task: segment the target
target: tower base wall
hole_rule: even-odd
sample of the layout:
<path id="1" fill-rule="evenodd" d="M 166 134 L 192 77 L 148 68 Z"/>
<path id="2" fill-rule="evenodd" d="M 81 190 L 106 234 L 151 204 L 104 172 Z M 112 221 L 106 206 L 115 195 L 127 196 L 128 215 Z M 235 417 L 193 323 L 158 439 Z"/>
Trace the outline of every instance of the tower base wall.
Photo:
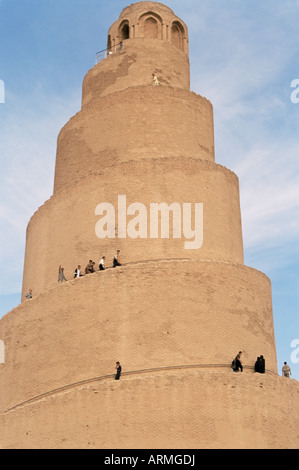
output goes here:
<path id="1" fill-rule="evenodd" d="M 78 449 L 229 449 L 297 449 L 299 445 L 299 419 L 298 404 L 299 386 L 298 382 L 281 377 L 251 373 L 242 374 L 205 370 L 184 370 L 173 372 L 149 373 L 121 377 L 120 381 L 109 379 L 58 393 L 7 413 L 0 415 L 1 435 L 1 449 Z"/>

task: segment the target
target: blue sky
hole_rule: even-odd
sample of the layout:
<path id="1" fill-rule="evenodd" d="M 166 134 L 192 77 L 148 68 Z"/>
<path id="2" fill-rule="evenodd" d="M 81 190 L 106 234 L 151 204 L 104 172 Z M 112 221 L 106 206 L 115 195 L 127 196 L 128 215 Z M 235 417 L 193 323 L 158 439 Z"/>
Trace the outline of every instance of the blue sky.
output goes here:
<path id="1" fill-rule="evenodd" d="M 190 46 L 191 90 L 211 100 L 214 107 L 216 162 L 234 171 L 239 176 L 243 231 L 245 264 L 266 273 L 272 281 L 273 309 L 279 371 L 285 359 L 291 365 L 294 378 L 299 379 L 299 354 L 294 347 L 294 340 L 299 339 L 299 276 L 298 272 L 299 250 L 299 103 L 291 102 L 291 82 L 299 77 L 299 0 L 270 1 L 266 0 L 170 0 L 165 3 L 188 25 Z M 96 52 L 106 47 L 108 27 L 118 18 L 121 11 L 132 2 L 121 0 L 0 0 L 0 80 L 5 84 L 5 102 L 0 104 L 0 156 L 1 160 L 0 243 L 0 317 L 20 302 L 26 228 L 31 215 L 52 195 L 57 136 L 62 126 L 80 109 L 82 80 L 89 69 L 93 67 Z"/>

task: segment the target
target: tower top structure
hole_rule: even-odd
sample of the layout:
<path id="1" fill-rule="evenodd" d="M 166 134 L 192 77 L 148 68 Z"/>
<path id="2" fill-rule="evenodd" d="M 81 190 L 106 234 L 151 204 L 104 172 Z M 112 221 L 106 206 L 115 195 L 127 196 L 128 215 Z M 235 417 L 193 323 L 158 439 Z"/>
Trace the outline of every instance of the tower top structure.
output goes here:
<path id="1" fill-rule="evenodd" d="M 123 10 L 118 19 L 110 27 L 108 31 L 106 54 L 97 53 L 97 63 L 86 75 L 83 82 L 82 103 L 82 109 L 90 104 L 94 104 L 100 98 L 133 87 L 151 85 L 153 73 L 158 77 L 160 85 L 168 87 L 184 89 L 190 91 L 190 75 L 189 52 L 188 29 L 186 25 L 171 9 L 160 3 L 154 2 L 142 1 L 133 4 Z"/>
<path id="2" fill-rule="evenodd" d="M 130 39 L 148 38 L 169 41 L 176 47 L 183 52 L 188 55 L 188 30 L 186 25 L 181 19 L 177 17 L 171 9 L 164 5 L 157 2 L 142 1 L 133 4 L 125 8 L 120 15 L 118 20 L 110 27 L 108 34 L 107 48 L 110 49 L 118 43 Z"/>

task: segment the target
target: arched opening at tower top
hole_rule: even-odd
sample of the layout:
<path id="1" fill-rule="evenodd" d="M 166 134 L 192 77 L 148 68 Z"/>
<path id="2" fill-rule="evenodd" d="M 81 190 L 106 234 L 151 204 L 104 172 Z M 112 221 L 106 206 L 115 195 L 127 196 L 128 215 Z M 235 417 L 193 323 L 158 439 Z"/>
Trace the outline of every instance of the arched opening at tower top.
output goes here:
<path id="1" fill-rule="evenodd" d="M 149 38 L 158 38 L 158 25 L 157 20 L 152 17 L 150 17 L 146 19 L 144 23 L 144 37 Z"/>
<path id="2" fill-rule="evenodd" d="M 108 51 L 111 51 L 112 45 L 111 41 L 111 37 L 112 36 L 108 35 L 107 48 Z"/>
<path id="3" fill-rule="evenodd" d="M 162 18 L 157 14 L 153 12 L 149 11 L 140 16 L 139 21 L 141 36 L 147 38 L 162 39 Z"/>
<path id="4" fill-rule="evenodd" d="M 184 40 L 184 29 L 182 25 L 177 21 L 176 21 L 172 23 L 171 34 L 171 36 L 172 44 L 183 51 L 184 49 L 183 38 Z"/>
<path id="5" fill-rule="evenodd" d="M 126 23 L 122 25 L 121 30 L 121 40 L 124 40 L 129 39 L 130 35 L 130 30 L 129 25 L 130 24 Z"/>

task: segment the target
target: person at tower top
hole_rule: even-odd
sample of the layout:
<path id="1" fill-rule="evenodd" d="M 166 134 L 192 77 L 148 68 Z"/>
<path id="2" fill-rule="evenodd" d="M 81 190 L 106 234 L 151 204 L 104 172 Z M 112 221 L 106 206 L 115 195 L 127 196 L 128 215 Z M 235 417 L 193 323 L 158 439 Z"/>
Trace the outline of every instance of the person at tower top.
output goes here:
<path id="1" fill-rule="evenodd" d="M 152 74 L 153 84 L 155 86 L 159 86 L 160 84 L 160 83 L 156 75 L 154 73 Z"/>

